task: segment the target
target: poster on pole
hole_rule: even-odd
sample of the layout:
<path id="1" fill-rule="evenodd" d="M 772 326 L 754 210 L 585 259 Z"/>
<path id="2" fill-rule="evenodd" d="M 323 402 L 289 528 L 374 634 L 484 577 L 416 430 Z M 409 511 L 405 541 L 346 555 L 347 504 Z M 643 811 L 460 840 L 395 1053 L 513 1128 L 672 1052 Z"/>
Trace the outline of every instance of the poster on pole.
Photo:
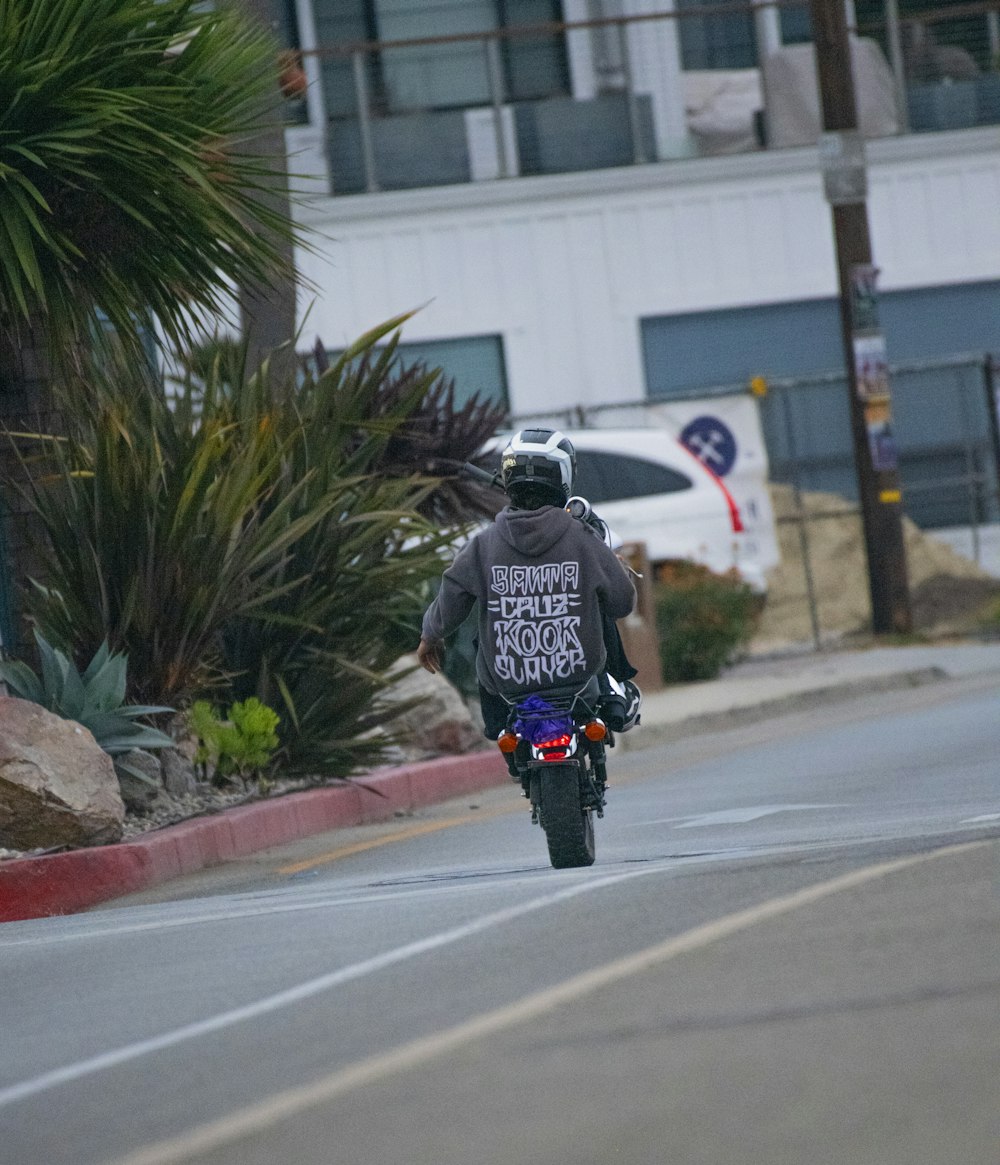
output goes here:
<path id="1" fill-rule="evenodd" d="M 871 264 L 855 264 L 850 267 L 850 311 L 852 331 L 856 333 L 876 332 L 879 328 L 879 321 L 876 285 L 879 269 Z"/>
<path id="2" fill-rule="evenodd" d="M 865 422 L 872 465 L 876 472 L 894 471 L 898 466 L 898 451 L 892 428 L 891 410 L 889 400 L 867 402 L 864 409 Z"/>
<path id="3" fill-rule="evenodd" d="M 854 357 L 856 382 L 858 397 L 863 401 L 869 401 L 886 399 L 890 396 L 888 363 L 885 340 L 881 333 L 867 335 L 855 335 L 852 340 Z"/>

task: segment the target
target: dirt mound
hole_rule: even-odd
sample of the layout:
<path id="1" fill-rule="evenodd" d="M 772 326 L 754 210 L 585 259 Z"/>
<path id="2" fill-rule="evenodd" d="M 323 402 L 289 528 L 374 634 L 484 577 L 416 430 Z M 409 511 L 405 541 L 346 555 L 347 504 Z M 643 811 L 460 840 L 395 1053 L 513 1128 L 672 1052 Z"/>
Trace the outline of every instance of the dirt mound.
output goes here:
<path id="1" fill-rule="evenodd" d="M 825 643 L 870 631 L 871 612 L 861 516 L 854 504 L 837 495 L 814 492 L 802 494 L 802 510 L 809 521 L 799 522 L 791 486 L 771 485 L 771 494 L 778 530 L 782 563 L 768 575 L 769 588 L 766 605 L 752 647 L 754 653 L 775 650 L 814 641 L 805 562 L 809 565 L 820 637 Z M 979 612 L 1000 595 L 1000 582 L 904 517 L 904 534 L 915 631 L 939 634 L 963 631 L 973 625 Z"/>

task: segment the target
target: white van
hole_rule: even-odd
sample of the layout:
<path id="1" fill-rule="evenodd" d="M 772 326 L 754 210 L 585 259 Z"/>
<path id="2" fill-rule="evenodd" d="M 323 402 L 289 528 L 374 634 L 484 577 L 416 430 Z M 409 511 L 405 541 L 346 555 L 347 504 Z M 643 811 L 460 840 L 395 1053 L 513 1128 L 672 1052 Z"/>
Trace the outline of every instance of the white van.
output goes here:
<path id="1" fill-rule="evenodd" d="M 742 578 L 759 593 L 766 592 L 766 571 L 778 563 L 777 546 L 771 529 L 769 537 L 760 537 L 753 516 L 744 516 L 724 482 L 665 429 L 652 427 L 644 429 L 564 429 L 577 451 L 577 475 L 575 493 L 588 499 L 621 542 L 644 542 L 651 563 L 677 559 L 696 561 L 719 573 L 735 568 Z M 499 436 L 486 447 L 498 456 L 507 439 Z"/>

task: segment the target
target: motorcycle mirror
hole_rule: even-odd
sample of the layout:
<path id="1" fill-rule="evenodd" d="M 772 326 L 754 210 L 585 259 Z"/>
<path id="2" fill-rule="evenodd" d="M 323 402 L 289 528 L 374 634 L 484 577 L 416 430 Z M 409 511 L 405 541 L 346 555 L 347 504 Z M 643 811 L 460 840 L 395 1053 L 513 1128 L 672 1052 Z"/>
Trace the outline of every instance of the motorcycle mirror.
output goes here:
<path id="1" fill-rule="evenodd" d="M 589 501 L 582 496 L 574 495 L 569 498 L 565 507 L 572 517 L 585 521 L 590 518 L 592 511 Z"/>

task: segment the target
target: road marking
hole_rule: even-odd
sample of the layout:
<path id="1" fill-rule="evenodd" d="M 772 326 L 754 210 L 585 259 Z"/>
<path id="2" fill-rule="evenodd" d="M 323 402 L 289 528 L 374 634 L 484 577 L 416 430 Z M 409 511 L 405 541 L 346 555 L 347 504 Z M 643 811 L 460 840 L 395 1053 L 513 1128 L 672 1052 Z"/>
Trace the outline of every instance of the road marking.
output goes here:
<path id="1" fill-rule="evenodd" d="M 558 891 L 481 917 L 475 920 L 315 978 L 254 1002 L 143 1040 L 52 1070 L 34 1078 L 0 1090 L 0 1108 L 101 1071 L 233 1026 L 298 1003 L 341 985 L 454 943 L 559 903 L 612 885 L 662 872 L 662 867 L 656 866 L 575 883 Z"/>
<path id="2" fill-rule="evenodd" d="M 844 804 L 812 804 L 781 804 L 754 806 L 720 811 L 688 817 L 674 817 L 641 822 L 640 826 L 647 826 L 663 824 L 674 824 L 677 829 L 695 828 L 734 824 L 744 824 L 771 815 L 788 812 L 824 810 L 851 807 Z"/>
<path id="3" fill-rule="evenodd" d="M 465 825 L 524 810 L 523 803 L 512 806 L 468 815 L 441 822 L 434 822 L 413 826 L 381 837 L 349 844 L 316 856 L 278 868 L 276 872 L 282 875 L 293 875 L 372 849 L 420 837 L 431 833 L 458 826 Z"/>
<path id="4" fill-rule="evenodd" d="M 867 867 L 707 923 L 644 950 L 580 974 L 560 984 L 437 1033 L 413 1041 L 340 1069 L 313 1083 L 279 1093 L 219 1119 L 145 1147 L 116 1160 L 110 1165 L 174 1165 L 262 1132 L 302 1112 L 382 1079 L 420 1066 L 475 1041 L 518 1026 L 625 979 L 836 894 L 851 889 L 937 857 L 984 848 L 991 843 L 976 842 Z"/>
<path id="5" fill-rule="evenodd" d="M 845 807 L 841 805 L 813 804 L 776 804 L 721 811 L 702 815 L 686 820 L 675 828 L 683 829 L 732 824 L 742 824 L 779 813 L 809 810 L 822 810 Z"/>
<path id="6" fill-rule="evenodd" d="M 990 813 L 969 818 L 961 821 L 959 825 L 990 824 L 1000 822 L 1000 813 Z"/>
<path id="7" fill-rule="evenodd" d="M 160 917 L 144 921 L 131 921 L 137 912 L 150 909 L 145 907 L 126 908 L 120 911 L 120 919 L 112 925 L 86 929 L 78 916 L 62 916 L 45 921 L 73 924 L 74 929 L 53 934 L 31 934 L 24 938 L 7 939 L 5 933 L 1 945 L 4 951 L 21 946 L 35 947 L 149 932 L 165 931 L 189 926 L 224 923 L 252 917 L 349 907 L 366 908 L 371 902 L 390 902 L 433 893 L 441 894 L 441 883 L 405 887 L 378 893 L 363 892 L 351 895 L 339 893 L 331 897 L 325 892 L 319 896 L 303 899 L 301 891 L 288 900 L 289 890 L 284 888 L 278 893 L 285 898 L 261 905 L 257 894 L 243 895 L 225 899 L 225 906 L 174 917 Z M 537 874 L 522 877 L 504 877 L 504 887 L 514 887 L 526 884 L 537 886 Z M 463 883 L 460 890 L 470 890 L 470 883 Z M 104 912 L 87 918 L 107 917 Z M 537 873 L 548 872 L 542 866 Z"/>

